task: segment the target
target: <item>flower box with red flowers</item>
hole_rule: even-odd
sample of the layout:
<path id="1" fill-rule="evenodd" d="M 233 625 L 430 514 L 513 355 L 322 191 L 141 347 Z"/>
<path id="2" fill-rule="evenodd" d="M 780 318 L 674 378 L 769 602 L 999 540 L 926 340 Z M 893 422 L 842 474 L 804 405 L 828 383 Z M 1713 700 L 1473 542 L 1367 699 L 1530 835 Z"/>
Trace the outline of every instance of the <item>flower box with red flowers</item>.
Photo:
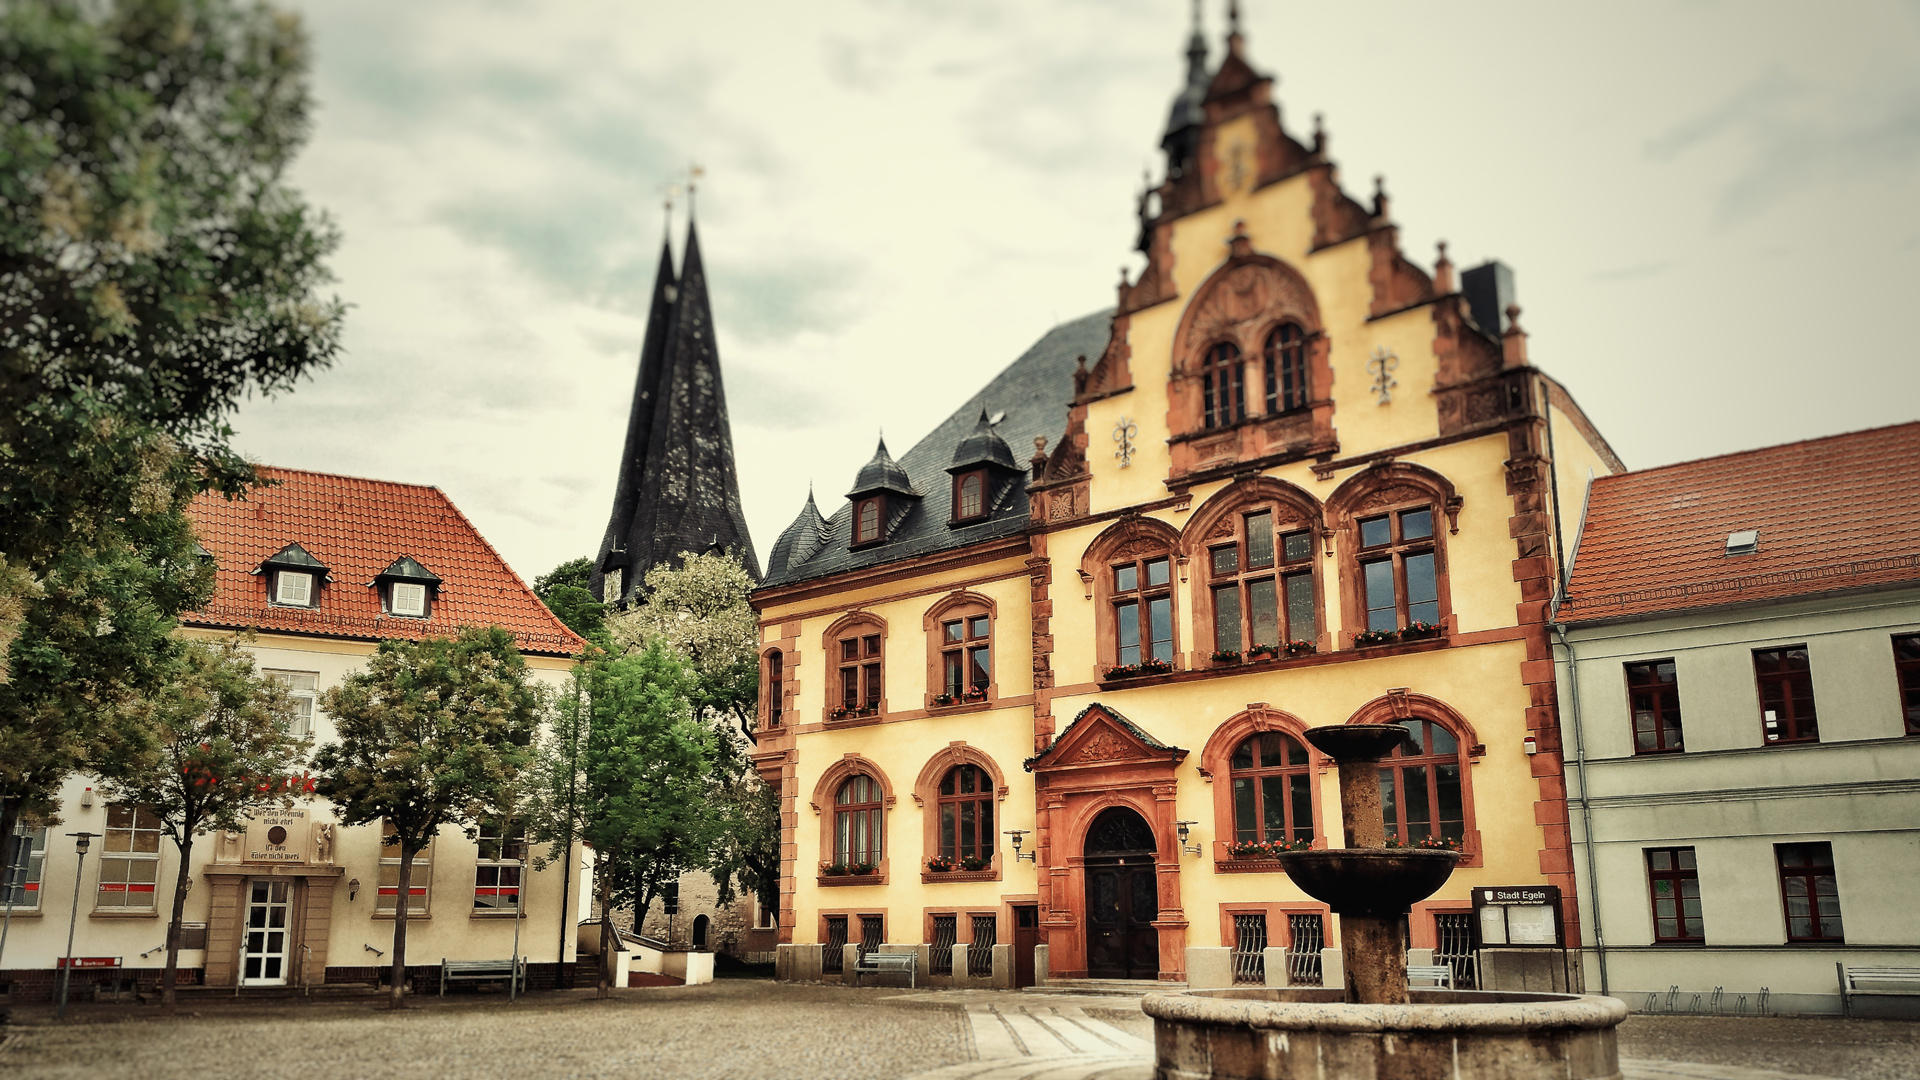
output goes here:
<path id="1" fill-rule="evenodd" d="M 1285 852 L 1310 850 L 1312 843 L 1311 839 L 1293 839 L 1295 840 L 1239 841 L 1229 843 L 1227 850 L 1230 857 L 1234 859 L 1272 859 Z"/>
<path id="2" fill-rule="evenodd" d="M 1170 661 L 1155 659 L 1149 659 L 1136 664 L 1117 665 L 1106 668 L 1103 677 L 1108 680 L 1116 680 L 1166 674 L 1170 674 L 1174 669 Z"/>
<path id="3" fill-rule="evenodd" d="M 1375 630 L 1369 629 L 1356 633 L 1353 640 L 1354 647 L 1359 648 L 1370 647 L 1394 643 L 1399 639 L 1399 632 L 1395 630 Z"/>
<path id="4" fill-rule="evenodd" d="M 1407 842 L 1398 837 L 1390 835 L 1384 840 L 1386 848 L 1421 850 L 1452 851 L 1462 851 L 1462 843 L 1459 838 L 1428 835 L 1412 842 Z"/>
<path id="5" fill-rule="evenodd" d="M 1218 650 L 1211 654 L 1210 659 L 1213 663 L 1220 665 L 1237 664 L 1242 661 L 1242 654 L 1236 650 L 1224 650 Z"/>
<path id="6" fill-rule="evenodd" d="M 1289 640 L 1285 646 L 1286 655 L 1290 657 L 1313 655 L 1317 653 L 1317 644 L 1311 640 Z"/>
<path id="7" fill-rule="evenodd" d="M 1440 625 L 1419 621 L 1413 621 L 1401 630 L 1399 636 L 1401 641 L 1423 640 L 1441 636 L 1443 629 Z"/>

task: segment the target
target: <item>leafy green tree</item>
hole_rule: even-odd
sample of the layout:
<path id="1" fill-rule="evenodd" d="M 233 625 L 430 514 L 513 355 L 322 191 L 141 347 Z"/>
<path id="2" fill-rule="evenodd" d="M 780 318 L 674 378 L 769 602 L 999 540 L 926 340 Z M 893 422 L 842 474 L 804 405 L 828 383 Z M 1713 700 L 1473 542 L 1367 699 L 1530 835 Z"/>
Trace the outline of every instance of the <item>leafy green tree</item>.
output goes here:
<path id="1" fill-rule="evenodd" d="M 131 720 L 150 733 L 147 751 L 103 780 L 101 789 L 108 799 L 144 807 L 159 820 L 180 854 L 166 941 L 166 963 L 161 985 L 164 1007 L 173 1010 L 182 920 L 191 879 L 191 857 L 196 837 L 215 830 L 239 830 L 254 812 L 273 804 L 290 805 L 305 780 L 294 775 L 310 743 L 292 732 L 293 706 L 283 687 L 256 674 L 253 658 L 235 637 L 219 643 L 190 642 L 172 662 L 160 690 L 130 705 Z"/>
<path id="2" fill-rule="evenodd" d="M 22 808 L 49 812 L 54 785 L 73 768 L 132 755 L 109 719 L 128 694 L 153 687 L 168 658 L 170 619 L 205 601 L 211 578 L 192 553 L 184 505 L 196 490 L 242 492 L 255 472 L 229 449 L 225 420 L 244 395 L 284 391 L 337 354 L 343 307 L 317 296 L 337 234 L 285 184 L 285 171 L 310 127 L 305 36 L 295 18 L 264 5 L 231 0 L 14 0 L 0 5 L 0 646 L 0 836 L 8 841 Z"/>
<path id="3" fill-rule="evenodd" d="M 389 1005 L 401 1006 L 405 971 L 406 934 L 413 860 L 444 826 L 469 826 L 482 817 L 499 816 L 518 775 L 528 764 L 545 703 L 508 631 L 496 627 L 463 629 L 457 638 L 382 642 L 364 671 L 352 674 L 324 694 L 321 705 L 334 719 L 339 741 L 323 746 L 316 757 L 320 793 L 333 801 L 345 825 L 387 822 L 394 832 L 385 842 L 398 848 L 399 860 Z"/>
<path id="4" fill-rule="evenodd" d="M 534 590 L 539 598 L 560 621 L 582 637 L 594 642 L 602 639 L 607 607 L 595 599 L 588 587 L 591 564 L 590 558 L 582 557 L 561 564 L 550 573 L 535 577 Z"/>
<path id="5" fill-rule="evenodd" d="M 732 722 L 742 733 L 750 730 L 757 703 L 759 623 L 747 599 L 754 582 L 738 560 L 728 555 L 681 553 L 681 566 L 655 565 L 645 576 L 643 599 L 630 611 L 611 617 L 609 631 L 616 649 L 643 648 L 656 641 L 666 644 L 685 660 L 695 676 L 693 692 L 697 705 Z"/>
<path id="6" fill-rule="evenodd" d="M 661 643 L 631 655 L 583 664 L 585 737 L 576 748 L 563 736 L 546 743 L 550 775 L 568 775 L 574 764 L 555 760 L 561 754 L 578 753 L 576 805 L 588 808 L 579 820 L 580 835 L 595 852 L 595 882 L 603 914 L 601 945 L 601 996 L 607 995 L 614 946 L 610 912 L 625 905 L 643 913 L 665 885 L 687 870 L 705 867 L 726 819 L 713 813 L 707 801 L 717 741 L 713 731 L 697 718 L 689 695 L 691 680 L 681 661 Z M 578 731 L 566 723 L 564 708 L 558 732 Z"/>

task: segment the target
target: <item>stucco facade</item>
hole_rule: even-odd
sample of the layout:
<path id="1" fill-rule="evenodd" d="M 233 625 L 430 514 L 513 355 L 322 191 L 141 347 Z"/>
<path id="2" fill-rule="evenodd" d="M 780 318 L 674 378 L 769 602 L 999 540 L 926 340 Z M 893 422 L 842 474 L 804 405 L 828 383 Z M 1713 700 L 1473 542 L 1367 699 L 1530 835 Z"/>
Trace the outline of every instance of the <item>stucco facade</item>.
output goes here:
<path id="1" fill-rule="evenodd" d="M 1400 723 L 1410 730 L 1399 836 L 1460 846 L 1463 868 L 1412 920 L 1412 946 L 1435 949 L 1442 924 L 1464 932 L 1473 887 L 1553 885 L 1564 891 L 1566 941 L 1578 936 L 1546 615 L 1564 506 L 1578 507 L 1588 478 L 1620 465 L 1562 388 L 1531 365 L 1513 308 L 1491 329 L 1475 324 L 1443 253 L 1431 276 L 1401 256 L 1384 194 L 1368 209 L 1344 194 L 1318 134 L 1311 149 L 1287 135 L 1236 34 L 1220 67 L 1195 74 L 1205 118 L 1169 134 L 1169 177 L 1143 198 L 1144 271 L 1121 284 L 1116 311 L 1058 327 L 896 465 L 883 447 L 831 519 L 808 507 L 776 546 L 755 604 L 762 614 L 766 711 L 755 757 L 783 797 L 786 855 L 780 926 L 789 977 L 815 977 L 841 942 L 943 950 L 989 933 L 1019 954 L 1041 943 L 1049 975 L 1186 979 L 1190 951 L 1333 944 L 1338 923 L 1266 860 L 1229 847 L 1273 838 L 1340 846 L 1336 774 L 1300 733 L 1326 723 Z M 990 777 L 994 817 L 991 864 L 975 871 L 928 869 L 928 858 L 959 853 L 938 822 L 959 796 L 938 787 L 967 767 Z M 1011 446 L 1037 445 L 1008 502 L 969 526 L 963 484 L 991 428 Z M 991 621 L 992 667 L 955 695 L 947 661 L 979 615 Z M 859 839 L 877 816 L 884 835 L 872 873 L 842 872 L 873 846 Z M 1286 758 L 1241 766 L 1251 740 Z M 878 537 L 856 515 L 874 502 Z M 1057 391 L 1039 420 L 1030 402 Z M 859 669 L 881 669 L 877 692 Z"/>

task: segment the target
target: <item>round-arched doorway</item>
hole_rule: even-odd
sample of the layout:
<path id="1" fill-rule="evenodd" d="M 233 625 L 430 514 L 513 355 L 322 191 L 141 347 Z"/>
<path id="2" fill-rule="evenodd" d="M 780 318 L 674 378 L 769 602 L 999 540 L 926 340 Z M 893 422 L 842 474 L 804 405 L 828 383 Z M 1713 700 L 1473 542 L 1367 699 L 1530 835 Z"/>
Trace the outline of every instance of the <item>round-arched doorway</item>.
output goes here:
<path id="1" fill-rule="evenodd" d="M 1112 806 L 1098 815 L 1088 832 L 1083 851 L 1085 863 L 1088 975 L 1093 978 L 1156 979 L 1159 974 L 1159 934 L 1152 924 L 1158 916 L 1156 842 L 1148 822 L 1133 809 Z"/>
<path id="2" fill-rule="evenodd" d="M 701 914 L 694 919 L 692 930 L 692 945 L 697 950 L 707 950 L 711 921 L 707 915 Z"/>

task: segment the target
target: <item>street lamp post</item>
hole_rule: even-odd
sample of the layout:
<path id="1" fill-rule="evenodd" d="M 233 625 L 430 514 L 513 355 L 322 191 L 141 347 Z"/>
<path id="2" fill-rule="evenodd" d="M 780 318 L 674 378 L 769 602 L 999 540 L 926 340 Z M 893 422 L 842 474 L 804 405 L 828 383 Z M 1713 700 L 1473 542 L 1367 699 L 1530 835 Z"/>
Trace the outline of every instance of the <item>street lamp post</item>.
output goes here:
<path id="1" fill-rule="evenodd" d="M 97 835 L 85 831 L 67 834 L 75 839 L 75 846 L 78 857 L 76 864 L 75 885 L 66 953 L 61 972 L 56 1019 L 64 1020 L 68 998 L 71 972 L 73 963 L 73 944 L 77 922 L 77 912 L 84 859 L 90 847 L 91 839 Z"/>

